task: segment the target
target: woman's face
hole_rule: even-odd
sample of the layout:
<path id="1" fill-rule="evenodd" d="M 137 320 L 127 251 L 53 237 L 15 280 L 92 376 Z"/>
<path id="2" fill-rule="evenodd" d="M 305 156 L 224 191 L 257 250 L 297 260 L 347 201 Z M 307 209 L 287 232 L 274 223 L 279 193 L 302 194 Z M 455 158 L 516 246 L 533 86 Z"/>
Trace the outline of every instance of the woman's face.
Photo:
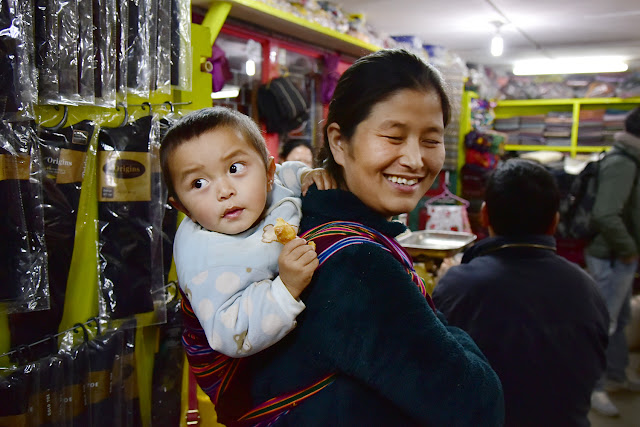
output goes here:
<path id="1" fill-rule="evenodd" d="M 435 91 L 426 92 L 404 88 L 373 107 L 369 116 L 358 125 L 350 142 L 340 141 L 339 125 L 332 123 L 328 129 L 332 152 L 337 163 L 343 167 L 345 181 L 348 189 L 370 208 L 387 217 L 411 211 L 430 187 L 443 165 L 445 157 L 443 114 L 440 99 Z"/>
<path id="2" fill-rule="evenodd" d="M 287 157 L 284 161 L 299 161 L 305 164 L 310 167 L 313 167 L 313 155 L 311 150 L 307 146 L 303 145 L 299 145 L 291 150 Z"/>

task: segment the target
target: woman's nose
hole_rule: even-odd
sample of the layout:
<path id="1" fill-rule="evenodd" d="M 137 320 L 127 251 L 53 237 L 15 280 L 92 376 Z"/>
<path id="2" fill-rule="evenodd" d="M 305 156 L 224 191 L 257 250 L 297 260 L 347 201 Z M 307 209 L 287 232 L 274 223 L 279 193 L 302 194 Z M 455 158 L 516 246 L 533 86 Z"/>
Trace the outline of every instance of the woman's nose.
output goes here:
<path id="1" fill-rule="evenodd" d="M 417 170 L 423 167 L 424 164 L 422 156 L 422 152 L 419 141 L 411 140 L 407 140 L 403 146 L 403 150 L 402 155 L 400 159 L 400 163 L 404 166 L 408 167 L 412 170 Z"/>

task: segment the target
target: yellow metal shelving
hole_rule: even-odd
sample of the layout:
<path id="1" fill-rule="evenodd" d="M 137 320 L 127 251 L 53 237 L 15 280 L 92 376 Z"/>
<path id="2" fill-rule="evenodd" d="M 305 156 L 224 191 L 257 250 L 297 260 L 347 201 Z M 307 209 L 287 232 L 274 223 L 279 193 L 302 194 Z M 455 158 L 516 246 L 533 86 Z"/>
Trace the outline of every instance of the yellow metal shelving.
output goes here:
<path id="1" fill-rule="evenodd" d="M 525 145 L 517 145 L 509 144 L 505 146 L 505 150 L 514 151 L 538 151 L 542 150 L 568 152 L 573 158 L 578 153 L 599 152 L 611 148 L 607 146 L 578 146 L 578 131 L 581 111 L 608 108 L 631 109 L 640 105 L 640 97 L 633 98 L 588 98 L 554 99 L 508 100 L 496 101 L 495 118 L 506 118 L 525 115 L 545 114 L 551 111 L 561 111 L 572 112 L 571 142 L 569 146 Z"/>
<path id="2" fill-rule="evenodd" d="M 193 0 L 191 4 L 206 8 L 208 12 L 203 23 L 206 27 L 209 22 L 219 22 L 220 18 L 216 19 L 211 15 L 223 16 L 223 21 L 227 16 L 257 25 L 265 29 L 292 36 L 315 45 L 357 57 L 379 50 L 380 47 L 332 29 L 285 11 L 276 8 L 257 0 L 231 0 L 223 1 Z"/>

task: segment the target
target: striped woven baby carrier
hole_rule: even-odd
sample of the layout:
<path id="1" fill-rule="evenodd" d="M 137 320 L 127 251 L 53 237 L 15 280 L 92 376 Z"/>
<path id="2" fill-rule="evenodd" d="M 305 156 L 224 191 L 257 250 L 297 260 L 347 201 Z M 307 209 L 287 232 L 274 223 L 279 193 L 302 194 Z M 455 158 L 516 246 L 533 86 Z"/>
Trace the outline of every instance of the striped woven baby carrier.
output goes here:
<path id="1" fill-rule="evenodd" d="M 229 427 L 242 426 L 266 426 L 272 423 L 279 417 L 287 413 L 289 409 L 333 383 L 335 375 L 331 373 L 303 388 L 271 399 L 256 406 L 251 402 L 247 372 L 242 367 L 248 358 L 231 358 L 210 348 L 204 332 L 187 299 L 183 293 L 182 302 L 184 325 L 182 340 L 191 369 L 199 385 L 215 405 L 218 421 Z M 392 254 L 405 268 L 431 307 L 435 312 L 435 306 L 426 291 L 424 283 L 414 270 L 411 259 L 404 249 L 394 240 L 362 224 L 354 222 L 336 221 L 323 224 L 309 230 L 300 236 L 315 243 L 319 261 L 319 268 L 334 254 L 348 246 L 367 243 L 376 245 Z"/>

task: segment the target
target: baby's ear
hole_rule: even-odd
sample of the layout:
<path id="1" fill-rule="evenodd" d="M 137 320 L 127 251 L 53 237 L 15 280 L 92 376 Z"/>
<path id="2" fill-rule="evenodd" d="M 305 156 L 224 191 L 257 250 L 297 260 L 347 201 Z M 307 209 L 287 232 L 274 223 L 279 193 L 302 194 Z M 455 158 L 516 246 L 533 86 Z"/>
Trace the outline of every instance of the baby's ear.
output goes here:
<path id="1" fill-rule="evenodd" d="M 275 161 L 273 156 L 270 156 L 268 160 L 267 167 L 267 182 L 271 182 L 273 181 L 276 170 L 276 166 Z"/>
<path id="2" fill-rule="evenodd" d="M 186 216 L 190 217 L 190 213 L 189 212 L 180 201 L 176 199 L 172 196 L 169 196 L 168 199 L 169 203 L 176 209 L 185 214 Z"/>

